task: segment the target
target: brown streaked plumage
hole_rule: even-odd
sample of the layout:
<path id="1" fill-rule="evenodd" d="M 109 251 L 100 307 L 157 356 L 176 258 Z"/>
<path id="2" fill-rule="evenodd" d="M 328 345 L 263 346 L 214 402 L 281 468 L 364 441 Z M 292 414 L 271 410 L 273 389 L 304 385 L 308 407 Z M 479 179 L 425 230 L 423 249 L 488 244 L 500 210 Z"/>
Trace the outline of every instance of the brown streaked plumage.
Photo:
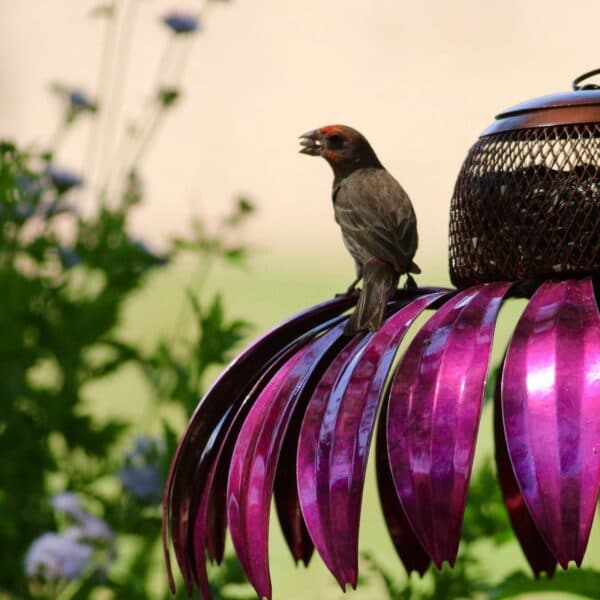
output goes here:
<path id="1" fill-rule="evenodd" d="M 346 333 L 351 334 L 364 329 L 377 330 L 381 325 L 386 305 L 398 285 L 399 277 L 404 274 L 408 274 L 407 285 L 415 285 L 410 273 L 420 273 L 420 269 L 413 261 L 418 243 L 416 218 L 410 199 L 402 187 L 383 167 L 366 138 L 353 128 L 342 125 L 329 125 L 309 132 L 301 136 L 302 153 L 325 158 L 333 169 L 334 177 L 332 194 L 335 218 L 341 228 L 344 242 L 355 262 L 357 277 L 347 291 L 352 292 L 358 282 L 363 278 L 363 287 L 357 306 L 346 327 Z"/>

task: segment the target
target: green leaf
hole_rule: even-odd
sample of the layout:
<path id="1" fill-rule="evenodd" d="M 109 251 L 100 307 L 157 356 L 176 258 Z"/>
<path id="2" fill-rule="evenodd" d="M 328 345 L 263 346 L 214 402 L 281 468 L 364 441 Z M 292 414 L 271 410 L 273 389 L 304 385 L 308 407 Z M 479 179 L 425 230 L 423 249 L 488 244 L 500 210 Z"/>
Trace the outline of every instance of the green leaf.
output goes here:
<path id="1" fill-rule="evenodd" d="M 561 592 L 587 598 L 598 599 L 600 592 L 600 572 L 589 568 L 571 569 L 567 571 L 558 572 L 551 578 L 545 578 L 534 579 L 530 576 L 520 571 L 511 574 L 493 588 L 488 597 L 491 600 L 500 600 L 517 596 L 528 593 Z"/>

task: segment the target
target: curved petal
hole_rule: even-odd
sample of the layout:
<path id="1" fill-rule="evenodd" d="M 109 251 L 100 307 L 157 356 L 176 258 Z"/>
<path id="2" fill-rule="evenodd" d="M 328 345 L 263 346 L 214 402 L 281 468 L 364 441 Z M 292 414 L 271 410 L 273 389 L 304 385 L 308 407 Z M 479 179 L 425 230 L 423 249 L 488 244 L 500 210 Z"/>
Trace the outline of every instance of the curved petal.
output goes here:
<path id="1" fill-rule="evenodd" d="M 193 554 L 195 558 L 195 567 L 194 576 L 203 598 L 207 599 L 211 597 L 204 553 L 205 546 L 208 556 L 220 563 L 224 548 L 226 528 L 226 494 L 228 473 L 234 446 L 242 426 L 250 409 L 254 404 L 258 396 L 280 367 L 296 353 L 309 338 L 308 334 L 290 345 L 265 371 L 243 402 L 229 425 L 215 457 L 209 466 L 208 473 L 201 486 L 197 485 L 193 476 L 190 482 L 191 489 L 199 489 L 190 510 L 195 517 L 193 540 Z M 309 333 L 319 333 L 320 327 Z"/>
<path id="2" fill-rule="evenodd" d="M 322 432 L 313 451 L 323 458 L 322 477 L 328 480 L 329 496 L 321 510 L 328 510 L 331 516 L 332 530 L 332 544 L 338 565 L 344 574 L 344 580 L 356 587 L 358 571 L 358 542 L 361 502 L 370 444 L 375 420 L 384 386 L 398 347 L 414 319 L 435 301 L 443 297 L 443 292 L 420 297 L 413 300 L 390 317 L 369 340 L 361 352 L 356 355 L 345 371 L 343 376 L 338 379 L 328 399 L 322 426 Z M 333 437 L 324 433 L 333 423 Z"/>
<path id="3" fill-rule="evenodd" d="M 439 569 L 445 559 L 453 566 L 457 554 L 468 483 L 470 476 L 495 322 L 503 298 L 511 283 L 488 283 L 464 290 L 442 306 L 417 334 L 395 373 L 390 391 L 387 428 L 388 453 L 395 486 L 407 517 L 417 537 Z"/>
<path id="4" fill-rule="evenodd" d="M 198 494 L 195 498 L 198 504 L 189 511 L 195 516 L 193 539 L 195 564 L 194 577 L 203 598 L 207 600 L 211 597 L 204 550 L 212 560 L 220 562 L 224 548 L 226 529 L 226 498 L 227 476 L 234 444 L 250 408 L 266 384 L 285 360 L 281 358 L 268 368 L 240 407 L 229 426 L 222 442 L 213 461 L 210 465 L 203 485 L 199 486 L 192 480 L 189 485 L 193 489 L 199 487 Z M 286 356 L 287 360 L 295 353 L 291 352 Z"/>
<path id="5" fill-rule="evenodd" d="M 502 410 L 508 448 L 516 478 L 530 513 L 542 537 L 563 568 L 573 559 L 579 567 L 585 551 L 600 489 L 600 321 L 591 278 L 576 281 L 546 282 L 534 294 L 519 321 L 507 353 L 502 382 Z"/>
<path id="6" fill-rule="evenodd" d="M 283 443 L 277 468 L 274 486 L 274 496 L 276 509 L 283 535 L 296 563 L 302 561 L 307 567 L 313 554 L 314 545 L 305 524 L 301 509 L 296 479 L 296 460 L 298 443 L 304 412 L 299 406 L 294 412 L 287 429 Z"/>
<path id="7" fill-rule="evenodd" d="M 210 589 L 208 581 L 204 551 L 205 546 L 209 556 L 219 561 L 223 552 L 227 510 L 226 492 L 229 469 L 235 445 L 246 417 L 259 396 L 280 368 L 298 352 L 304 345 L 327 329 L 345 319 L 340 316 L 317 326 L 290 344 L 277 356 L 263 373 L 248 395 L 243 400 L 234 417 L 228 425 L 222 441 L 204 479 L 197 482 L 194 474 L 190 477 L 189 488 L 198 490 L 191 503 L 190 514 L 195 515 L 193 538 L 193 553 L 195 564 L 194 576 L 204 598 L 210 598 Z M 198 462 L 202 465 L 202 453 Z M 218 516 L 216 521 L 212 521 L 213 516 Z"/>
<path id="8" fill-rule="evenodd" d="M 393 480 L 388 458 L 386 428 L 386 421 L 384 417 L 387 413 L 388 397 L 384 397 L 381 413 L 378 423 L 376 445 L 376 474 L 380 501 L 386 524 L 396 551 L 409 575 L 414 570 L 423 576 L 429 567 L 431 560 L 415 535 L 405 515 L 404 510 L 398 498 Z"/>
<path id="9" fill-rule="evenodd" d="M 361 350 L 373 334 L 368 334 L 363 337 L 359 335 L 352 339 L 331 364 L 319 382 L 309 401 L 302 425 L 298 445 L 297 466 L 296 470 L 300 503 L 306 525 L 314 544 L 325 564 L 336 578 L 343 590 L 345 586 L 344 575 L 337 562 L 333 548 L 333 534 L 328 506 L 328 458 L 314 451 L 318 445 L 321 450 L 327 447 L 326 437 L 331 445 L 334 423 L 328 422 L 327 400 L 338 379 L 343 376 L 346 368 L 350 362 Z"/>
<path id="10" fill-rule="evenodd" d="M 268 564 L 268 532 L 270 504 L 279 454 L 288 424 L 304 389 L 315 376 L 320 374 L 346 342 L 343 333 L 344 324 L 340 324 L 321 337 L 313 340 L 281 367 L 259 396 L 244 422 L 235 446 L 229 472 L 227 499 L 227 513 L 233 543 L 243 568 L 260 597 L 271 597 L 271 586 Z"/>
<path id="11" fill-rule="evenodd" d="M 282 349 L 296 338 L 321 323 L 336 316 L 356 303 L 356 296 L 342 296 L 318 305 L 300 313 L 265 334 L 252 344 L 231 363 L 213 385 L 200 402 L 185 431 L 174 454 L 167 479 L 163 501 L 163 523 L 162 527 L 163 551 L 171 589 L 175 590 L 167 541 L 171 537 L 177 561 L 183 574 L 186 590 L 191 594 L 194 557 L 187 552 L 193 529 L 193 517 L 190 512 L 192 498 L 201 496 L 201 490 L 190 484 L 191 473 L 197 473 L 195 480 L 202 487 L 206 472 L 213 459 L 236 409 L 260 375 Z"/>
<path id="12" fill-rule="evenodd" d="M 495 391 L 494 404 L 494 421 L 495 455 L 498 477 L 510 522 L 528 562 L 537 578 L 541 572 L 546 572 L 550 577 L 555 573 L 557 562 L 541 537 L 530 515 L 516 480 L 507 449 L 501 409 L 501 385 L 502 373 L 499 372 Z"/>

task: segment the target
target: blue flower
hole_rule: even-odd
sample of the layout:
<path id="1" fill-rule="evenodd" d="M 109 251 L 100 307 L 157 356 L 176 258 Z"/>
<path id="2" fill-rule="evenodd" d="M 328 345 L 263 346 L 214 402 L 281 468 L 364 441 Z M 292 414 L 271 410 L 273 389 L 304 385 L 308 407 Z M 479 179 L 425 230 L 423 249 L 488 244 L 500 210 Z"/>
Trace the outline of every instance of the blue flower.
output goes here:
<path id="1" fill-rule="evenodd" d="M 92 547 L 74 540 L 67 536 L 49 532 L 42 535 L 31 544 L 25 556 L 25 572 L 30 577 L 36 577 L 47 580 L 72 580 L 82 575 L 92 558 L 94 552 Z"/>
<path id="2" fill-rule="evenodd" d="M 71 109 L 77 111 L 84 111 L 95 112 L 97 108 L 96 104 L 84 91 L 77 89 L 65 90 L 68 97 Z"/>
<path id="3" fill-rule="evenodd" d="M 82 508 L 79 499 L 76 494 L 68 492 L 63 492 L 55 495 L 52 499 L 52 506 L 56 512 L 60 512 L 66 514 L 78 525 L 65 531 L 63 535 L 74 541 L 79 541 L 83 540 L 93 542 L 99 542 L 105 544 L 109 544 L 113 542 L 114 538 L 114 534 L 112 530 L 106 522 L 99 518 L 91 515 Z"/>
<path id="4" fill-rule="evenodd" d="M 191 34 L 198 30 L 199 24 L 198 18 L 190 14 L 178 13 L 174 12 L 167 15 L 163 18 L 163 22 L 176 34 Z"/>
<path id="5" fill-rule="evenodd" d="M 113 543 L 114 539 L 114 533 L 107 523 L 103 520 L 85 513 L 83 518 L 80 522 L 80 527 L 82 535 L 82 539 L 92 542 L 109 545 Z"/>
<path id="6" fill-rule="evenodd" d="M 47 170 L 46 172 L 51 182 L 58 192 L 62 194 L 73 188 L 82 186 L 84 182 L 82 178 L 72 171 L 51 166 Z"/>
<path id="7" fill-rule="evenodd" d="M 79 499 L 76 494 L 69 492 L 62 492 L 53 496 L 51 502 L 53 509 L 57 512 L 63 513 L 75 520 L 79 521 L 85 518 L 86 514 L 81 505 Z"/>
<path id="8" fill-rule="evenodd" d="M 57 250 L 57 254 L 64 268 L 69 269 L 81 264 L 82 260 L 80 255 L 74 248 L 60 245 L 58 245 L 56 249 Z"/>
<path id="9" fill-rule="evenodd" d="M 162 493 L 164 481 L 157 467 L 152 465 L 142 465 L 140 466 L 125 466 L 120 469 L 118 473 L 118 477 L 124 489 L 132 496 L 140 502 L 144 504 L 154 504 L 160 501 Z"/>
<path id="10" fill-rule="evenodd" d="M 133 449 L 125 455 L 125 465 L 119 470 L 117 476 L 123 487 L 130 495 L 143 504 L 157 504 L 161 499 L 164 481 L 160 470 L 159 465 L 164 456 L 164 448 L 160 440 L 144 436 L 140 436 L 134 440 Z"/>
<path id="11" fill-rule="evenodd" d="M 30 174 L 25 172 L 17 175 L 15 179 L 15 185 L 21 198 L 36 198 L 40 196 L 43 190 L 43 189 L 38 179 Z"/>

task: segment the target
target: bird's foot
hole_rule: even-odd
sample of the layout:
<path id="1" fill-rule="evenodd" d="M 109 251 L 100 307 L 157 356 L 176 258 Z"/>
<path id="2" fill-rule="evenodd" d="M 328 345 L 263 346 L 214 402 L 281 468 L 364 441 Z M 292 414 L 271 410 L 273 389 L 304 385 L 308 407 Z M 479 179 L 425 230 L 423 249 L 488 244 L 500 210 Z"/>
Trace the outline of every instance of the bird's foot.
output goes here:
<path id="1" fill-rule="evenodd" d="M 414 278 L 409 274 L 407 274 L 406 283 L 405 281 L 404 289 L 407 290 L 415 290 L 419 287 L 418 286 Z"/>

